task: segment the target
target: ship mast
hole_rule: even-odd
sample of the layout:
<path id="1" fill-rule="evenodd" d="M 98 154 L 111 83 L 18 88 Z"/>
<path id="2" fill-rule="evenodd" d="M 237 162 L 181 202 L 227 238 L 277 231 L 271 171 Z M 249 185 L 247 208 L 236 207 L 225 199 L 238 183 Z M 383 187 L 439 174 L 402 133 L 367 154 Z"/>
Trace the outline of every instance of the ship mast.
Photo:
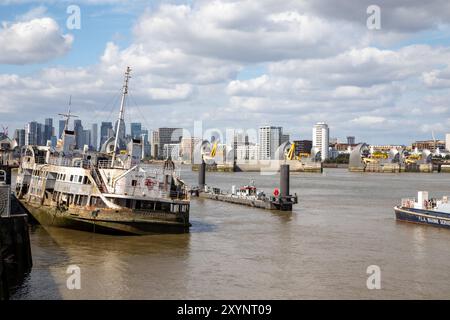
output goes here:
<path id="1" fill-rule="evenodd" d="M 62 135 L 64 135 L 65 131 L 68 130 L 69 126 L 69 122 L 70 118 L 74 118 L 78 117 L 78 116 L 71 114 L 71 97 L 70 95 L 68 109 L 68 113 L 64 114 L 59 113 L 58 115 L 62 116 L 66 118 L 65 125 Z"/>
<path id="2" fill-rule="evenodd" d="M 128 93 L 128 83 L 130 78 L 131 68 L 128 66 L 125 73 L 123 90 L 122 94 L 120 110 L 119 114 L 119 118 L 117 122 L 116 132 L 115 133 L 115 137 L 114 150 L 112 160 L 112 164 L 114 164 L 117 150 L 118 146 L 119 134 L 121 123 L 125 122 L 124 121 L 124 112 L 125 98 Z"/>

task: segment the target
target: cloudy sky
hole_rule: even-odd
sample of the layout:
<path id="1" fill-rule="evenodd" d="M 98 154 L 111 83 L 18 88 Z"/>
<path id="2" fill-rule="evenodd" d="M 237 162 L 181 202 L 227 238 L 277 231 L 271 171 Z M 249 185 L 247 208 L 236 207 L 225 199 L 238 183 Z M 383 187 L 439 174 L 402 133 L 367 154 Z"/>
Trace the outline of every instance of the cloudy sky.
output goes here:
<path id="1" fill-rule="evenodd" d="M 49 1 L 0 0 L 0 125 L 9 126 L 10 132 L 32 120 L 43 121 L 47 117 L 58 119 L 57 114 L 66 110 L 68 99 L 72 95 L 72 109 L 87 124 L 116 119 L 118 111 L 118 99 L 126 65 L 133 68 L 128 106 L 127 121 L 139 121 L 149 129 L 165 126 L 192 128 L 194 121 L 202 119 L 204 128 L 255 128 L 264 124 L 281 125 L 294 138 L 311 139 L 311 125 L 322 120 L 330 124 L 331 136 L 344 140 L 347 135 L 355 135 L 358 141 L 373 143 L 409 143 L 415 139 L 430 139 L 433 131 L 438 139 L 450 130 L 450 2 L 446 0 L 339 0 L 284 1 L 272 0 L 235 1 L 229 0 L 169 1 L 133 1 L 115 0 Z M 367 28 L 367 7 L 373 4 L 378 5 L 381 11 L 380 30 Z M 80 29 L 73 29 L 73 19 L 67 9 L 70 4 L 79 5 L 81 16 Z"/>

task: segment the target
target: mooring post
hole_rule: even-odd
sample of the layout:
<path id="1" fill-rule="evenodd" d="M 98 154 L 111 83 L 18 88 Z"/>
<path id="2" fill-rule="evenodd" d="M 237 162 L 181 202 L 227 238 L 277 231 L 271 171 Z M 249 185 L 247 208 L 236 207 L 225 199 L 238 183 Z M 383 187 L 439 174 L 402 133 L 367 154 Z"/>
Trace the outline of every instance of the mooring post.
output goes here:
<path id="1" fill-rule="evenodd" d="M 206 168 L 206 164 L 204 160 L 202 158 L 202 163 L 200 164 L 198 180 L 199 188 L 201 192 L 203 192 L 205 188 L 206 182 L 205 184 Z"/>
<path id="2" fill-rule="evenodd" d="M 285 197 L 290 195 L 289 185 L 290 183 L 289 178 L 290 180 L 290 169 L 288 164 L 284 164 L 280 165 L 280 195 L 281 197 Z"/>

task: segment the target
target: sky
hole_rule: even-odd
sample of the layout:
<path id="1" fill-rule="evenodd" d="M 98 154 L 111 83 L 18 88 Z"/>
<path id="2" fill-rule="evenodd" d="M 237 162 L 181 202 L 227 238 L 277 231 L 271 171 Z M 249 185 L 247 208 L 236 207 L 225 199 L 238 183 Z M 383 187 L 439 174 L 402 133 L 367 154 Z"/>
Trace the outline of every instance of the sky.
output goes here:
<path id="1" fill-rule="evenodd" d="M 165 126 L 192 129 L 195 121 L 203 121 L 203 128 L 233 129 L 253 129 L 266 124 L 280 126 L 295 139 L 311 139 L 312 127 L 316 122 L 327 122 L 330 127 L 330 135 L 342 141 L 349 135 L 356 136 L 356 140 L 376 144 L 410 144 L 413 140 L 441 138 L 450 130 L 450 2 L 446 0 L 327 0 L 295 1 L 262 0 L 136 1 L 102 0 L 58 1 L 0 0 L 0 126 L 8 126 L 10 133 L 32 120 L 43 122 L 45 118 L 52 117 L 56 123 L 59 113 L 66 112 L 70 95 L 73 109 L 86 126 L 103 121 L 113 121 L 117 118 L 124 71 L 128 65 L 133 69 L 126 109 L 126 122 L 140 122 L 149 130 Z M 367 8 L 374 4 L 380 9 L 379 28 L 373 28 L 373 12 Z M 71 5 L 79 7 L 79 20 L 75 19 Z"/>

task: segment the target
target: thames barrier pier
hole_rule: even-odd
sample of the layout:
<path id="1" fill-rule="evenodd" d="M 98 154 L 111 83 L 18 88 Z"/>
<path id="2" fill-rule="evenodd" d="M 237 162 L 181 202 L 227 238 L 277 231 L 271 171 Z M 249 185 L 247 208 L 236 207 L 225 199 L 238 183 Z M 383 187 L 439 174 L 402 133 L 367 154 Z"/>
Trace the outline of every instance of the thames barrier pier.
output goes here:
<path id="1" fill-rule="evenodd" d="M 219 188 L 211 187 L 207 186 L 206 181 L 206 166 L 204 161 L 199 168 L 199 187 L 191 189 L 191 194 L 192 194 L 201 198 L 226 202 L 236 204 L 271 210 L 292 211 L 293 205 L 298 203 L 298 199 L 297 195 L 291 195 L 289 189 L 290 181 L 290 168 L 288 164 L 284 164 L 280 165 L 280 189 L 276 188 L 274 190 L 273 195 L 267 195 L 263 192 L 258 190 L 253 184 L 248 185 L 237 188 L 233 185 L 231 193 L 221 191 Z"/>
<path id="2" fill-rule="evenodd" d="M 0 300 L 5 300 L 9 299 L 11 290 L 21 282 L 27 273 L 31 270 L 32 264 L 32 259 L 30 242 L 28 224 L 28 217 L 23 208 L 11 192 L 11 168 L 6 166 L 0 166 Z"/>

